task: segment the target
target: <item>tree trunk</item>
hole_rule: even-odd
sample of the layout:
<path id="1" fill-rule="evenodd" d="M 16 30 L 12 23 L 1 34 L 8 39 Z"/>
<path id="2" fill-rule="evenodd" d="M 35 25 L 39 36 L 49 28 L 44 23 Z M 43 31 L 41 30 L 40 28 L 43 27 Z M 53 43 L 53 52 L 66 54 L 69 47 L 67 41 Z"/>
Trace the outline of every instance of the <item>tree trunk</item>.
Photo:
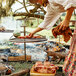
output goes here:
<path id="1" fill-rule="evenodd" d="M 42 19 L 44 19 L 44 16 L 35 14 L 33 14 L 27 13 L 29 14 L 25 13 L 16 13 L 12 15 L 15 16 L 23 16 L 34 17 Z"/>

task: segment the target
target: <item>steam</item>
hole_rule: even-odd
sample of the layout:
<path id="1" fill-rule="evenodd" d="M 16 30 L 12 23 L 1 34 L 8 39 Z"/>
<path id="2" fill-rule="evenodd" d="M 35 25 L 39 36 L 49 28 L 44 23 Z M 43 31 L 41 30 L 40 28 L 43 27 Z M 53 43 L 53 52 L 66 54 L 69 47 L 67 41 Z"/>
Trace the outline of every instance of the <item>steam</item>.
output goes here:
<path id="1" fill-rule="evenodd" d="M 1 24 L 0 25 L 5 27 L 6 29 L 13 30 L 20 28 L 21 24 L 22 26 L 22 21 L 20 21 L 13 18 L 15 17 L 12 16 L 8 16 L 10 17 L 5 17 L 1 18 Z"/>

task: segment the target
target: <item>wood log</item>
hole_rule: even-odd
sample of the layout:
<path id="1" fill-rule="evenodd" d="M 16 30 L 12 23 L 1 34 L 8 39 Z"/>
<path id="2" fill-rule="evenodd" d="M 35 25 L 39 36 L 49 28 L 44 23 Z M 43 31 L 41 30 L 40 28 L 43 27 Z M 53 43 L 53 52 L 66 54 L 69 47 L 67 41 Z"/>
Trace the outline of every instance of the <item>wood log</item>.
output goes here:
<path id="1" fill-rule="evenodd" d="M 1 71 L 7 70 L 7 66 L 6 68 L 4 64 L 0 64 L 0 71 Z"/>
<path id="2" fill-rule="evenodd" d="M 66 56 L 66 54 L 64 54 L 56 52 L 50 51 L 45 51 L 47 52 L 47 56 L 55 56 L 53 57 L 58 58 L 59 56 L 60 59 L 64 59 Z"/>
<path id="3" fill-rule="evenodd" d="M 17 57 L 13 56 L 9 56 L 8 58 L 8 61 L 25 61 L 25 55 L 21 55 L 23 56 L 15 56 Z M 26 59 L 27 61 L 31 61 L 31 55 L 26 55 Z"/>
<path id="4" fill-rule="evenodd" d="M 26 70 L 22 70 L 18 72 L 14 73 L 13 73 L 10 75 L 8 76 L 20 76 L 25 75 L 25 74 L 30 72 L 30 70 L 28 69 L 24 69 Z"/>

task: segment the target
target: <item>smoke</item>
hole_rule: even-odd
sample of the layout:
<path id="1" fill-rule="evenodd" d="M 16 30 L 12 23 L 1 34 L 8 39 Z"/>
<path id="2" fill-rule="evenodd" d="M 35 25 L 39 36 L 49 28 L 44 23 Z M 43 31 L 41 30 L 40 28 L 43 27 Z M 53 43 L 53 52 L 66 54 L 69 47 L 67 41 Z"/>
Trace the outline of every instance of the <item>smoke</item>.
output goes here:
<path id="1" fill-rule="evenodd" d="M 13 18 L 15 17 L 11 16 L 7 16 L 9 17 L 5 17 L 1 18 L 1 24 L 0 25 L 5 27 L 6 29 L 13 30 L 20 28 L 21 24 L 22 26 L 22 21 L 20 21 Z"/>

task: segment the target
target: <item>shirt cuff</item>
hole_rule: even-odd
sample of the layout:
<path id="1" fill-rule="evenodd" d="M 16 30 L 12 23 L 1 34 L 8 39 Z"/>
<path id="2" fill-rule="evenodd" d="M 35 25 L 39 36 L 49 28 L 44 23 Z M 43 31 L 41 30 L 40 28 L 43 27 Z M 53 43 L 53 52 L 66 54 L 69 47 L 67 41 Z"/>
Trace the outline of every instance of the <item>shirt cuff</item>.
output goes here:
<path id="1" fill-rule="evenodd" d="M 69 3 L 71 4 L 66 5 L 64 9 L 66 10 L 72 7 L 73 7 L 73 3 Z"/>
<path id="2" fill-rule="evenodd" d="M 38 27 L 45 29 L 47 27 L 44 27 L 44 22 L 42 22 Z"/>

